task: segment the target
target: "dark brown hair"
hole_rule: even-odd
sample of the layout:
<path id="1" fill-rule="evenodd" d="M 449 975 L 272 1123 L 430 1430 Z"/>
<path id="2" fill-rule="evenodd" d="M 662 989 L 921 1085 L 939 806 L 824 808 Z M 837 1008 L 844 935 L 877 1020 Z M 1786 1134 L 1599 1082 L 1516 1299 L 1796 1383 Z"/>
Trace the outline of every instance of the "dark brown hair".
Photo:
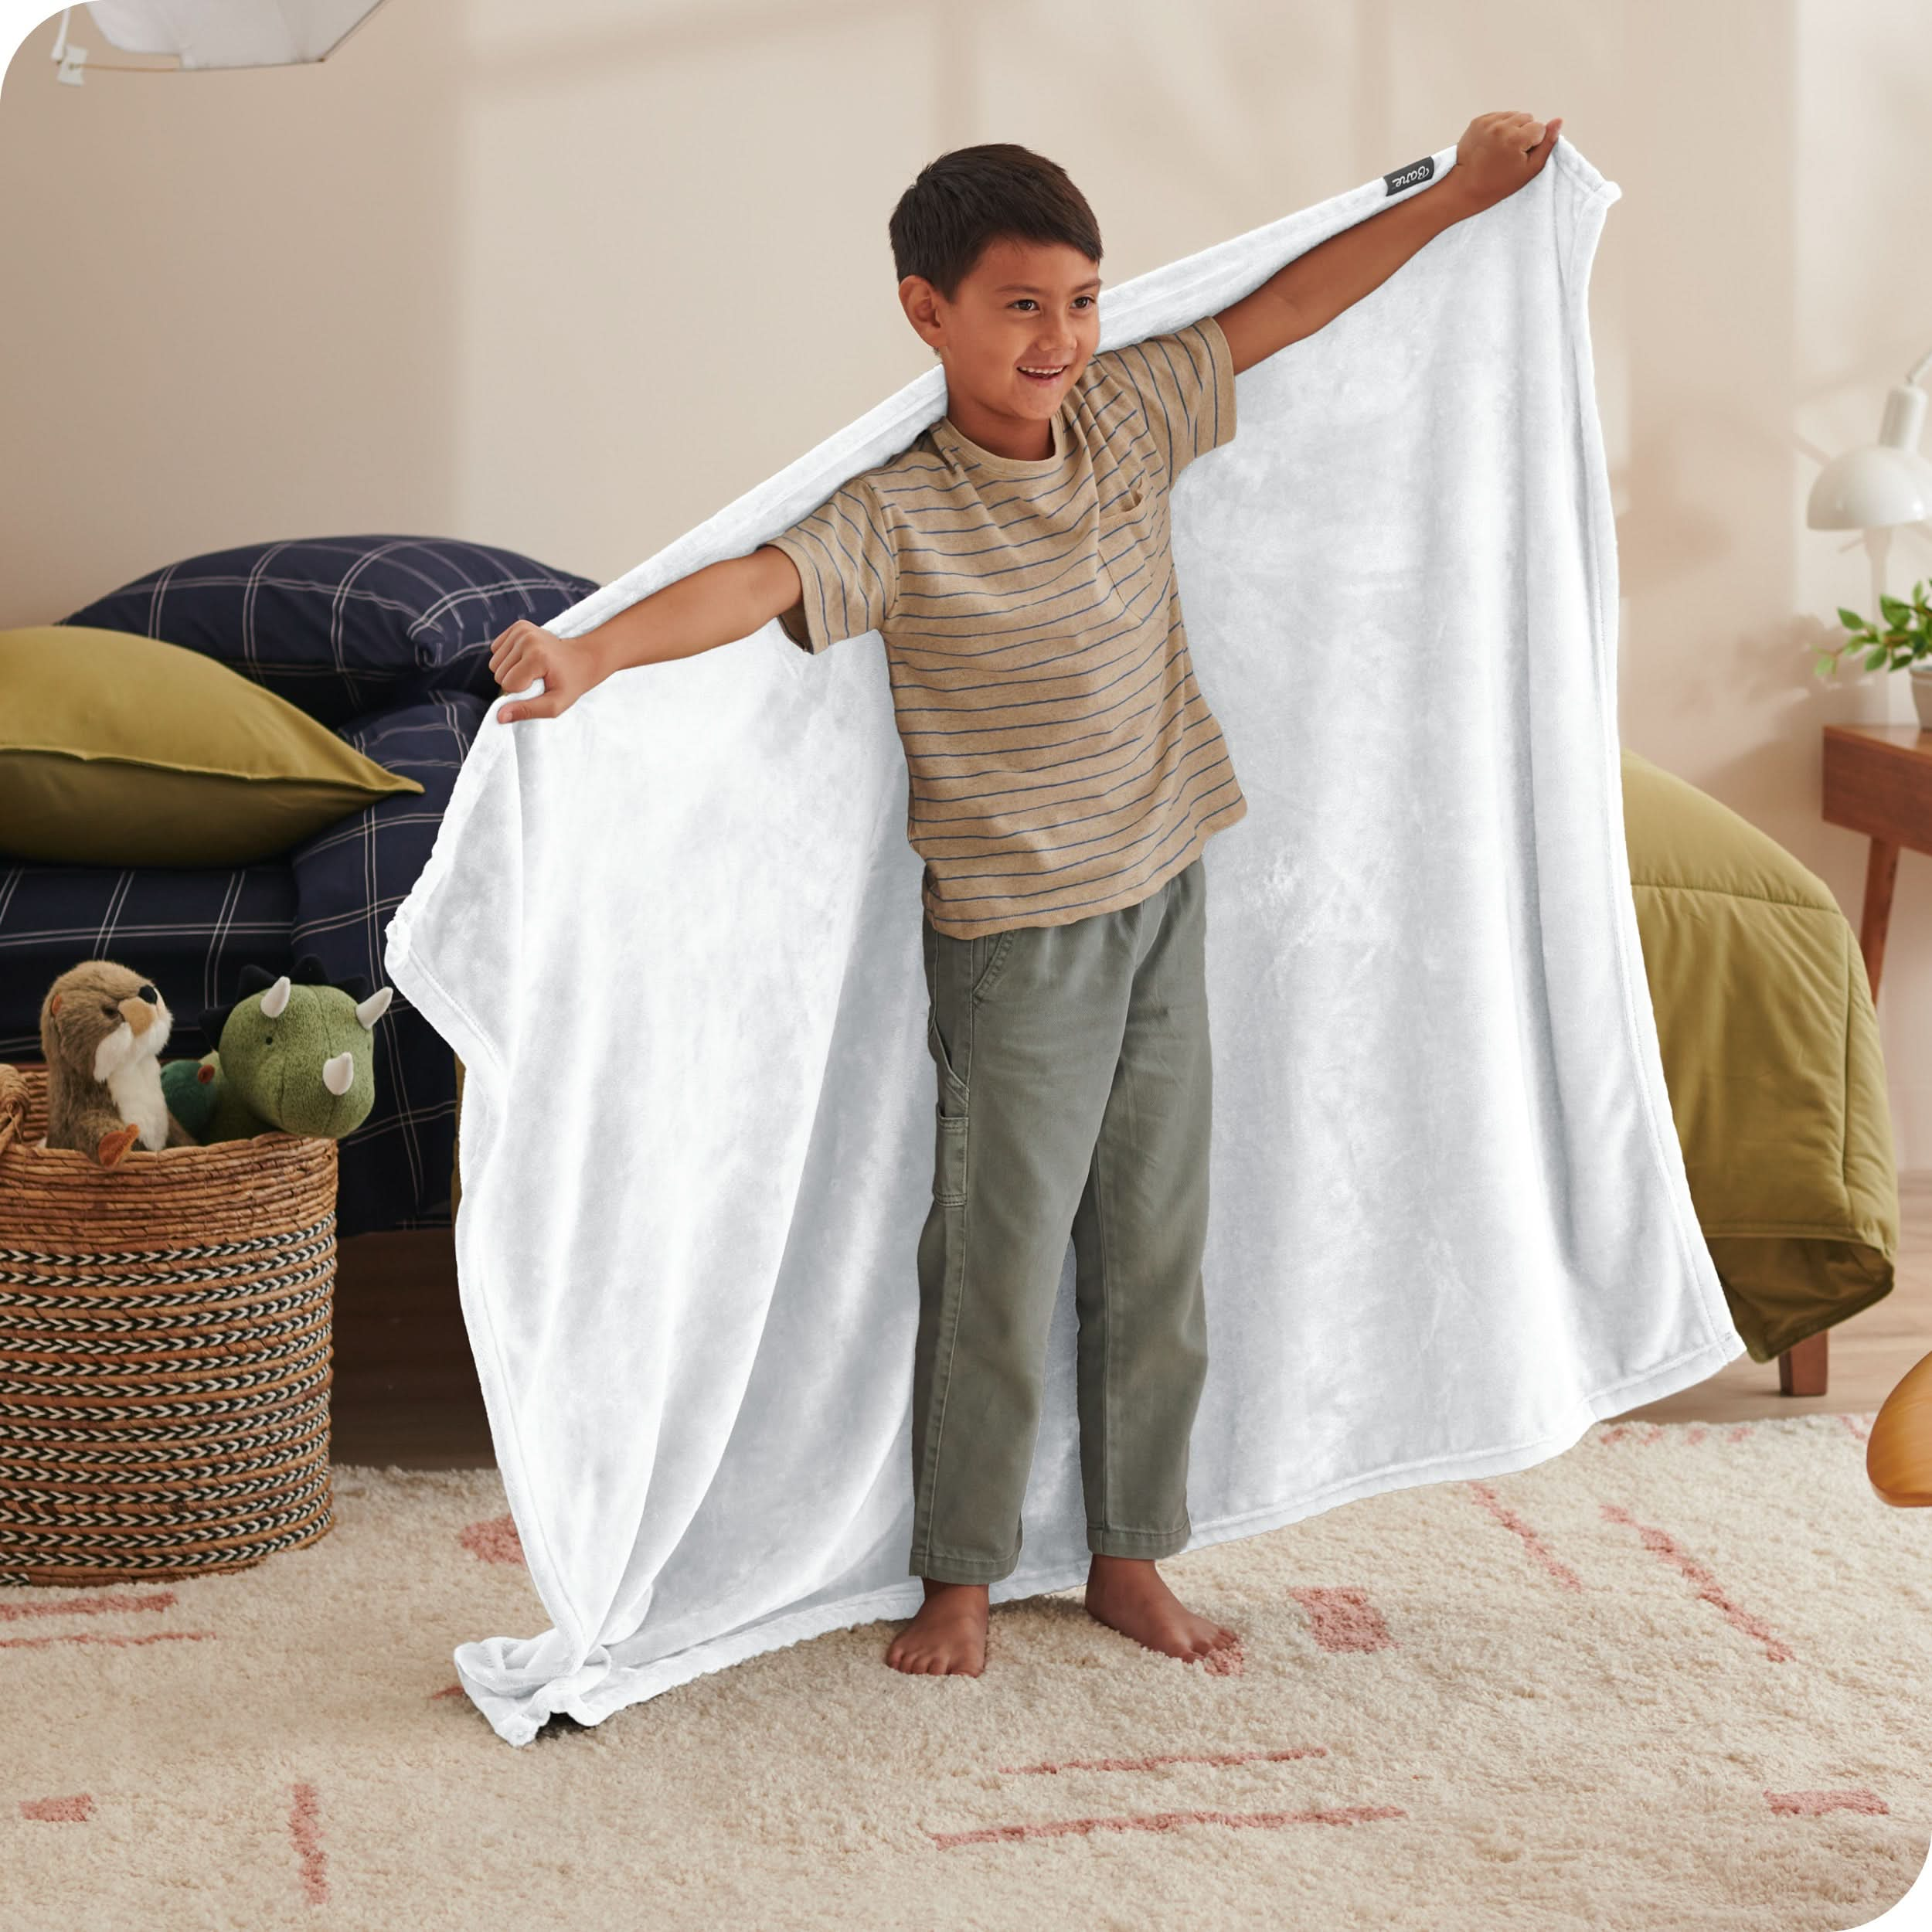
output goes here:
<path id="1" fill-rule="evenodd" d="M 951 151 L 927 165 L 900 198 L 889 220 L 889 232 L 898 279 L 920 274 L 951 301 L 989 243 L 1001 238 L 1069 244 L 1097 264 L 1103 254 L 1097 223 L 1087 200 L 1060 166 L 1016 143 L 990 143 Z"/>

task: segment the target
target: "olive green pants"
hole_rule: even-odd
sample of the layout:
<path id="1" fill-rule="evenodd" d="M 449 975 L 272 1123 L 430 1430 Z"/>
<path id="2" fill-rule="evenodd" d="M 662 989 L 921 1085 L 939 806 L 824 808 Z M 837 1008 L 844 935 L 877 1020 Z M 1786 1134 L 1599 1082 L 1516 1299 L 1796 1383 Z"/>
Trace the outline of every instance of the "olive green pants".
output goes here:
<path id="1" fill-rule="evenodd" d="M 920 1236 L 912 1440 L 916 1498 L 910 1572 L 935 1580 L 989 1583 L 1015 1569 L 1022 1544 L 1021 1510 L 1037 1434 L 1049 1328 L 1070 1233 L 1075 1247 L 1077 1315 L 1077 1410 L 1089 1548 L 1096 1553 L 1155 1559 L 1179 1551 L 1191 1533 L 1185 1502 L 1189 1440 L 1207 1359 L 1201 1261 L 1207 1219 L 1212 1066 L 1204 971 L 1206 872 L 1199 856 L 1141 903 L 1065 924 L 1018 927 L 959 940 L 923 921 L 930 1004 L 928 1043 L 937 1073 L 933 1201 Z"/>

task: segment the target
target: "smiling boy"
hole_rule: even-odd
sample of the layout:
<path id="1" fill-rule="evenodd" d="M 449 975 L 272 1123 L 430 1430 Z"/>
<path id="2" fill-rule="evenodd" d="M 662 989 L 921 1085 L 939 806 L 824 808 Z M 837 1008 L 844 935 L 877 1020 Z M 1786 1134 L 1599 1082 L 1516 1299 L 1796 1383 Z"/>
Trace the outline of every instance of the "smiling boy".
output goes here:
<path id="1" fill-rule="evenodd" d="M 855 477 L 769 544 L 696 571 L 570 640 L 521 622 L 495 641 L 491 670 L 504 690 L 546 685 L 499 719 L 553 717 L 613 671 L 695 654 L 779 623 L 807 651 L 878 632 L 909 770 L 908 838 L 923 860 L 922 938 L 937 1090 L 933 1197 L 919 1240 L 911 1438 L 914 1505 L 910 1572 L 924 1580 L 924 1604 L 886 1651 L 886 1662 L 912 1674 L 978 1673 L 985 1662 L 988 1586 L 1015 1569 L 1042 1396 L 1048 1326 L 1069 1237 L 1076 1257 L 1078 1411 L 1093 1616 L 1160 1652 L 1196 1660 L 1236 1640 L 1175 1598 L 1156 1564 L 1186 1545 L 1189 1440 L 1208 1360 L 1203 1278 L 1212 1080 L 1205 974 L 1206 841 L 1247 810 L 1223 738 L 1192 672 L 1169 549 L 1168 495 L 1186 464 L 1236 435 L 1235 376 L 1359 301 L 1444 227 L 1509 195 L 1540 170 L 1562 124 L 1508 111 L 1472 120 L 1446 179 L 1311 247 L 1240 301 L 1173 332 L 1098 353 L 1100 235 L 1086 199 L 1056 165 L 1012 143 L 955 150 L 928 165 L 899 201 L 888 226 L 904 315 L 946 369 L 947 410 L 901 452 Z"/>

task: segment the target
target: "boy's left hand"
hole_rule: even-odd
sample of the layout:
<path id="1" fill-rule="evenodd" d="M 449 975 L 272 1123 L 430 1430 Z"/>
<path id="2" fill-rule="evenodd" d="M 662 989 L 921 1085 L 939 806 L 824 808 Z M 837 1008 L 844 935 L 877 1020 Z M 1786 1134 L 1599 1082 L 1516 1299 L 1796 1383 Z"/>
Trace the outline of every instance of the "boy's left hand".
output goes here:
<path id="1" fill-rule="evenodd" d="M 1462 196 L 1476 209 L 1488 207 L 1512 193 L 1540 172 L 1562 125 L 1560 117 L 1544 123 L 1525 112 L 1500 111 L 1480 115 L 1473 119 L 1457 145 L 1457 165 L 1445 186 L 1461 184 Z"/>
<path id="2" fill-rule="evenodd" d="M 1314 332 L 1375 287 L 1446 226 L 1502 200 L 1539 172 L 1558 136 L 1560 118 L 1543 124 L 1525 112 L 1496 112 L 1475 117 L 1457 145 L 1455 165 L 1426 194 L 1405 197 L 1305 250 L 1250 293 L 1216 314 L 1238 373 L 1293 342 Z"/>

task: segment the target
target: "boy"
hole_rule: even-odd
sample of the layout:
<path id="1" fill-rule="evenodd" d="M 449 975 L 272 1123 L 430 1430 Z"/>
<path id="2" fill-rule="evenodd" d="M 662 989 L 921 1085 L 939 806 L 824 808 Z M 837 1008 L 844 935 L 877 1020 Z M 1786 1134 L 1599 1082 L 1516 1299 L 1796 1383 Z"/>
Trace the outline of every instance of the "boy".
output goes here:
<path id="1" fill-rule="evenodd" d="M 1505 197 L 1539 171 L 1561 124 L 1499 112 L 1471 121 L 1444 182 L 1324 240 L 1230 307 L 1168 334 L 1097 355 L 1100 234 L 1086 200 L 1058 166 L 1011 143 L 956 150 L 923 169 L 889 223 L 904 314 L 946 367 L 947 412 L 896 456 L 847 481 L 810 515 L 749 555 L 701 568 L 570 640 L 520 622 L 495 641 L 490 668 L 505 691 L 544 679 L 541 696 L 498 712 L 502 720 L 555 716 L 611 672 L 713 648 L 773 621 L 809 651 L 875 630 L 882 635 L 910 778 L 909 840 L 924 859 L 923 942 L 937 1094 L 934 1198 L 920 1239 L 912 1439 L 915 1505 L 910 1572 L 924 1580 L 925 1602 L 885 1655 L 908 1673 L 978 1675 L 984 1666 L 988 1587 L 1016 1567 L 1052 1306 L 1070 1233 L 1077 1250 L 1078 1420 L 1091 1563 L 1085 1604 L 1095 1618 L 1164 1654 L 1196 1660 L 1236 1640 L 1175 1598 L 1156 1566 L 1186 1544 L 1188 1444 L 1206 1363 L 1203 1287 L 1211 1074 L 1204 969 L 1205 841 L 1247 810 L 1223 738 L 1192 674 L 1168 549 L 1168 491 L 1186 463 L 1234 436 L 1236 374 L 1332 320 L 1449 224 Z"/>

